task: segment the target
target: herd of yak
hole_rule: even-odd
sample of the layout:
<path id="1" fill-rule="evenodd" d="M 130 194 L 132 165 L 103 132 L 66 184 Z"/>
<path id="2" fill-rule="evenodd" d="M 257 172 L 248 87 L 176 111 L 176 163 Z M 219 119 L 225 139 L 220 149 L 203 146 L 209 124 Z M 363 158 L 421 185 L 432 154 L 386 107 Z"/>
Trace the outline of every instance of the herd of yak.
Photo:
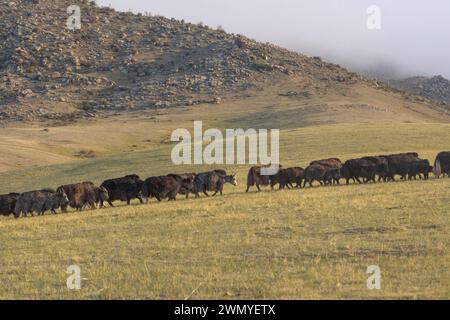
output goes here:
<path id="1" fill-rule="evenodd" d="M 114 201 L 126 201 L 129 206 L 131 200 L 137 199 L 142 203 L 152 198 L 162 201 L 163 199 L 176 200 L 177 194 L 184 194 L 187 199 L 192 192 L 197 198 L 201 192 L 208 196 L 208 191 L 213 191 L 215 196 L 218 192 L 222 195 L 225 183 L 237 185 L 235 175 L 229 175 L 223 169 L 203 173 L 171 174 L 165 176 L 151 177 L 142 182 L 138 175 L 128 175 L 121 178 L 107 180 L 97 187 L 92 181 L 60 186 L 55 190 L 50 188 L 22 193 L 12 193 L 5 195 L 0 195 L 0 215 L 8 216 L 12 214 L 16 218 L 30 214 L 42 215 L 49 210 L 56 215 L 56 209 L 66 213 L 69 207 L 80 211 L 87 207 L 93 209 L 104 206 L 105 201 L 112 207 Z"/>
<path id="2" fill-rule="evenodd" d="M 226 183 L 237 185 L 235 175 L 228 175 L 224 169 L 201 173 L 171 174 L 165 176 L 151 177 L 144 181 L 137 175 L 130 175 L 120 178 L 107 180 L 97 187 L 92 181 L 60 186 L 56 190 L 46 189 L 22 193 L 12 193 L 5 195 L 0 195 L 0 215 L 17 217 L 36 214 L 42 215 L 47 211 L 54 213 L 59 209 L 66 213 L 69 207 L 80 211 L 87 207 L 93 209 L 104 206 L 105 201 L 112 207 L 114 201 L 126 201 L 129 206 L 131 200 L 138 199 L 142 204 L 155 197 L 159 202 L 164 199 L 175 200 L 178 194 L 185 195 L 187 199 L 190 193 L 195 194 L 196 199 L 202 193 L 209 197 L 208 191 L 221 194 Z M 260 186 L 269 186 L 273 189 L 278 183 L 279 189 L 312 186 L 314 182 L 318 182 L 322 185 L 340 184 L 341 179 L 345 179 L 347 185 L 351 181 L 361 183 L 394 181 L 398 175 L 401 180 L 422 179 L 427 179 L 432 171 L 439 179 L 442 175 L 450 177 L 450 152 L 442 152 L 437 155 L 433 168 L 428 160 L 420 159 L 417 153 L 412 152 L 391 155 L 371 156 L 349 160 L 343 163 L 338 158 L 333 158 L 314 161 L 305 169 L 298 167 L 284 168 L 280 165 L 277 173 L 270 176 L 260 174 L 263 166 L 252 167 L 248 172 L 246 193 L 253 185 L 260 191 Z"/>

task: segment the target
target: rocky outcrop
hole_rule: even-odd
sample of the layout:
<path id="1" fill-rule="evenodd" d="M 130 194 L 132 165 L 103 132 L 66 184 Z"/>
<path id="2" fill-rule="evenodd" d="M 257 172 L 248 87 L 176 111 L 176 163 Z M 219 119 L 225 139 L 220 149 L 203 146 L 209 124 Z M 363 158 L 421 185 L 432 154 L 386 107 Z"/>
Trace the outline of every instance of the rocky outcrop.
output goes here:
<path id="1" fill-rule="evenodd" d="M 226 33 L 222 30 L 162 17 L 119 12 L 107 7 L 98 7 L 91 1 L 75 1 L 81 7 L 81 29 L 72 31 L 65 26 L 68 18 L 67 8 L 75 2 L 73 0 L 14 0 L 0 2 L 0 121 L 52 119 L 72 121 L 82 117 L 92 118 L 99 114 L 109 114 L 118 111 L 136 110 L 148 108 L 166 108 L 207 103 L 219 104 L 231 94 L 261 85 L 268 80 L 300 77 L 307 87 L 329 86 L 338 83 L 353 83 L 362 79 L 337 65 L 326 63 L 317 57 L 312 58 L 271 45 L 259 43 L 243 36 Z"/>
<path id="2" fill-rule="evenodd" d="M 441 76 L 436 76 L 431 78 L 425 77 L 413 77 L 401 80 L 391 81 L 388 83 L 393 87 L 410 92 L 428 99 L 444 102 L 450 105 L 450 81 Z"/>

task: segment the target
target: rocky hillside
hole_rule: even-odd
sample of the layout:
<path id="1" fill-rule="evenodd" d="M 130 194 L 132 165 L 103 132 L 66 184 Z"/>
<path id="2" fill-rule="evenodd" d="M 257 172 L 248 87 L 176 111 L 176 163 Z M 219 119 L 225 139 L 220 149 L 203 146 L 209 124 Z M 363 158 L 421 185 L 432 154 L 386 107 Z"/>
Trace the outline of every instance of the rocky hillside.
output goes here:
<path id="1" fill-rule="evenodd" d="M 67 121 L 125 110 L 138 110 L 144 108 L 164 108 L 203 103 L 219 103 L 228 95 L 259 85 L 266 79 L 303 77 L 306 87 L 326 86 L 336 82 L 357 82 L 360 78 L 336 65 L 324 63 L 320 58 L 311 58 L 268 44 L 261 44 L 239 35 L 233 35 L 201 25 L 195 25 L 171 19 L 118 12 L 110 8 L 97 6 L 90 1 L 39 0 L 5 1 L 0 2 L 0 121 L 12 120 L 58 119 Z M 72 31 L 66 27 L 68 6 L 74 3 L 81 7 L 81 29 Z"/>
<path id="2" fill-rule="evenodd" d="M 442 76 L 436 76 L 431 78 L 425 77 L 413 77 L 401 80 L 394 81 L 390 81 L 389 84 L 399 89 L 407 91 L 426 98 L 448 103 L 450 105 L 450 81 Z"/>
<path id="3" fill-rule="evenodd" d="M 371 88 L 367 101 L 385 101 L 378 109 L 385 109 L 389 100 L 385 96 L 395 97 L 394 101 L 403 101 L 405 95 L 380 83 L 369 81 L 337 65 L 324 62 L 318 57 L 309 57 L 269 44 L 262 44 L 240 35 L 229 34 L 222 30 L 157 16 L 147 16 L 115 11 L 107 7 L 99 7 L 89 0 L 0 0 L 0 124 L 15 121 L 42 121 L 60 124 L 132 111 L 204 104 L 218 104 L 235 99 L 246 99 L 250 91 L 262 93 L 276 85 L 283 87 L 287 83 L 299 97 L 314 98 L 337 88 L 352 92 L 358 104 L 367 103 L 358 98 L 361 85 Z M 67 29 L 68 7 L 74 3 L 81 8 L 81 29 L 73 30 Z M 268 103 L 278 104 L 279 97 L 276 93 Z M 416 110 L 417 106 L 410 106 L 408 110 Z M 413 96 L 409 101 L 418 101 Z"/>

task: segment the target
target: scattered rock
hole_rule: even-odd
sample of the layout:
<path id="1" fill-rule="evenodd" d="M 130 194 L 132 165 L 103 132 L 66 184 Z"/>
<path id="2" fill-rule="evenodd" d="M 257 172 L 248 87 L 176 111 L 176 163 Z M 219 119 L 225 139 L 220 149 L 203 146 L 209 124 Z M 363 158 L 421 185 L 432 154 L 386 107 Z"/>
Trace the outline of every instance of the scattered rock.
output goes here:
<path id="1" fill-rule="evenodd" d="M 95 152 L 92 150 L 82 150 L 75 154 L 76 157 L 83 158 L 95 158 L 96 156 Z"/>
<path id="2" fill-rule="evenodd" d="M 389 81 L 388 84 L 398 89 L 407 91 L 425 98 L 434 100 L 450 104 L 450 80 L 446 79 L 441 76 L 436 76 L 431 78 L 423 77 L 413 77 L 401 80 Z M 416 100 L 420 102 L 425 100 Z"/>
<path id="3" fill-rule="evenodd" d="M 5 121 L 22 121 L 49 120 L 69 122 L 82 118 L 90 119 L 116 112 L 198 105 L 202 103 L 220 104 L 227 96 L 263 85 L 267 79 L 284 78 L 299 75 L 309 84 L 325 78 L 324 83 L 353 81 L 357 76 L 337 66 L 324 62 L 318 57 L 312 58 L 280 48 L 274 45 L 259 43 L 240 35 L 231 34 L 202 25 L 192 24 L 162 17 L 119 12 L 107 7 L 99 7 L 92 1 L 80 1 L 82 16 L 82 26 L 80 30 L 70 31 L 61 16 L 74 1 L 68 0 L 29 0 L 25 1 L 0 1 L 0 80 L 0 120 Z M 31 95 L 36 105 L 46 105 L 54 101 L 64 102 L 68 101 L 75 110 L 69 114 L 51 110 L 39 111 L 33 106 L 26 106 L 30 99 L 20 99 Z"/>

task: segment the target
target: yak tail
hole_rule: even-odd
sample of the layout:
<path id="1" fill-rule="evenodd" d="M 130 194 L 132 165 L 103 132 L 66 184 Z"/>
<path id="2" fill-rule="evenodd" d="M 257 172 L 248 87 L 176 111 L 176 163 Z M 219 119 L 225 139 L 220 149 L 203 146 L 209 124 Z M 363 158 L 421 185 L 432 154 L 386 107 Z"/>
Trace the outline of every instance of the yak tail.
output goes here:
<path id="1" fill-rule="evenodd" d="M 439 178 L 440 178 L 440 177 L 442 173 L 441 165 L 439 160 L 437 159 L 436 159 L 434 168 L 433 172 L 436 177 Z"/>
<path id="2" fill-rule="evenodd" d="M 251 168 L 248 173 L 247 178 L 247 186 L 253 186 L 255 183 L 254 176 L 255 172 L 254 174 L 255 169 L 253 168 Z"/>
<path id="3" fill-rule="evenodd" d="M 21 203 L 19 203 L 19 198 L 15 205 L 14 210 L 13 208 L 13 213 L 15 218 L 19 218 L 23 210 Z"/>

